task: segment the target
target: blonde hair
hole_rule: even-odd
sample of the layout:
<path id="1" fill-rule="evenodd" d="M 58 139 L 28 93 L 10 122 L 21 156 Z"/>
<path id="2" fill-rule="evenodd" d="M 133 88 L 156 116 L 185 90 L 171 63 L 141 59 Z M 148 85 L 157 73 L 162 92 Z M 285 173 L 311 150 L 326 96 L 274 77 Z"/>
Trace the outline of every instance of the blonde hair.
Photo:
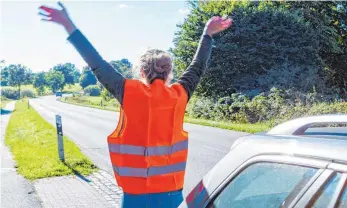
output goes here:
<path id="1" fill-rule="evenodd" d="M 145 80 L 144 81 L 149 84 L 150 84 L 156 79 L 160 79 L 164 80 L 167 84 L 172 80 L 173 76 L 172 70 L 173 72 L 172 60 L 171 56 L 169 53 L 162 50 L 156 49 L 148 49 L 140 58 L 140 60 L 138 66 L 134 68 L 134 72 L 137 76 L 138 78 L 142 69 L 145 76 Z"/>

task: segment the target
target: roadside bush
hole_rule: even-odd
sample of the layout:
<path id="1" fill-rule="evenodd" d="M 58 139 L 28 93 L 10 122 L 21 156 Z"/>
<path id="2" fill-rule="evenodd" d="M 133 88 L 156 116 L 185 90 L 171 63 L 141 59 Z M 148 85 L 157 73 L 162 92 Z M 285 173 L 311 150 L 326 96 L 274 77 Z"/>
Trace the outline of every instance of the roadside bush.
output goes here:
<path id="1" fill-rule="evenodd" d="M 109 101 L 113 98 L 114 98 L 112 94 L 107 90 L 105 89 L 107 88 L 102 88 L 101 96 L 103 100 L 108 102 Z"/>
<path id="2" fill-rule="evenodd" d="M 213 117 L 214 104 L 210 99 L 206 98 L 192 98 L 191 101 L 190 106 L 188 106 L 188 115 L 194 118 L 212 119 L 214 116 Z"/>
<path id="3" fill-rule="evenodd" d="M 250 97 L 243 94 L 233 94 L 228 97 L 223 97 L 216 101 L 207 98 L 199 97 L 193 97 L 190 102 L 187 108 L 187 115 L 192 118 L 199 118 L 220 121 L 226 121 L 240 123 L 248 123 L 269 122 L 275 124 L 277 124 L 287 120 L 304 116 L 324 114 L 347 113 L 347 102 L 335 100 L 333 95 L 325 95 L 323 96 L 315 92 L 306 94 L 295 92 L 289 90 L 285 91 L 274 88 L 269 92 L 260 94 L 254 97 Z"/>
<path id="4" fill-rule="evenodd" d="M 85 93 L 90 95 L 91 96 L 100 96 L 100 88 L 96 85 L 91 85 L 89 86 L 84 89 L 84 91 Z"/>
<path id="5" fill-rule="evenodd" d="M 2 96 L 9 99 L 19 99 L 19 93 L 17 89 L 12 87 L 2 87 L 1 90 L 1 96 Z"/>
<path id="6" fill-rule="evenodd" d="M 114 107 L 118 109 L 119 107 L 120 109 L 120 105 L 119 102 L 115 99 L 114 98 L 108 101 L 108 105 Z"/>
<path id="7" fill-rule="evenodd" d="M 29 89 L 23 89 L 25 90 L 21 90 L 20 94 L 21 98 L 27 97 L 28 98 L 34 98 L 35 96 L 35 94 L 33 90 Z"/>

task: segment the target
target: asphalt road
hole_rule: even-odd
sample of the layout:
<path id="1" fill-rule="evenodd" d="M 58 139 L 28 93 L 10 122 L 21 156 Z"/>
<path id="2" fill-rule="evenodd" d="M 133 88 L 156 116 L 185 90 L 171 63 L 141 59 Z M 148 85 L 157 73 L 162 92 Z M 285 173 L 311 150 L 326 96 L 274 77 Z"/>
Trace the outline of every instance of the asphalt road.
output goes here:
<path id="1" fill-rule="evenodd" d="M 100 168 L 113 175 L 109 158 L 106 137 L 116 128 L 118 120 L 118 113 L 68 104 L 57 101 L 55 96 L 48 96 L 30 100 L 31 106 L 35 108 L 46 120 L 55 125 L 55 115 L 58 114 L 62 116 L 63 132 L 69 139 L 73 140 L 90 159 Z M 247 134 L 237 132 L 190 124 L 185 124 L 184 127 L 189 133 L 189 151 L 185 182 L 184 193 L 187 194 L 214 165 L 228 152 L 233 142 L 238 138 Z"/>

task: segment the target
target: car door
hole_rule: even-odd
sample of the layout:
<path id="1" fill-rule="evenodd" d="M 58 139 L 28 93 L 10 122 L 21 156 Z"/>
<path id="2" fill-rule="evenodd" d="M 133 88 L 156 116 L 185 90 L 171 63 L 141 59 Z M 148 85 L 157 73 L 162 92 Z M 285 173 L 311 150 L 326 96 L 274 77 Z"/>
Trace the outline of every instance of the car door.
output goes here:
<path id="1" fill-rule="evenodd" d="M 335 163 L 331 163 L 327 168 L 298 202 L 295 207 L 320 208 L 347 208 L 347 165 Z"/>
<path id="2" fill-rule="evenodd" d="M 272 155 L 265 155 L 255 157 L 245 163 L 233 173 L 230 176 L 217 190 L 210 194 L 209 199 L 203 204 L 190 205 L 189 207 L 205 207 L 214 208 L 231 207 L 235 208 L 242 207 L 270 208 L 285 207 L 293 207 L 309 188 L 322 174 L 325 168 L 328 163 L 319 160 L 296 157 L 292 156 Z"/>

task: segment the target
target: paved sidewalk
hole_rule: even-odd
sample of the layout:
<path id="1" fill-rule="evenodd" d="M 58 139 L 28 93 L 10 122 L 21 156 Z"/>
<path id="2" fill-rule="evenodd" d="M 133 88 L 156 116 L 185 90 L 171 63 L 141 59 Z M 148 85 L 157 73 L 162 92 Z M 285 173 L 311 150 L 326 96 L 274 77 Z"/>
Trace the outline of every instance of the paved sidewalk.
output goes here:
<path id="1" fill-rule="evenodd" d="M 1 202 L 0 207 L 9 208 L 38 208 L 42 207 L 53 208 L 73 208 L 75 207 L 102 208 L 121 207 L 122 190 L 117 186 L 114 177 L 106 172 L 101 170 L 86 177 L 77 175 L 71 176 L 54 177 L 36 180 L 31 183 L 16 172 L 15 163 L 9 150 L 4 144 L 5 131 L 11 114 L 14 108 L 14 102 L 7 105 L 4 111 L 2 109 L 1 120 Z"/>
<path id="2" fill-rule="evenodd" d="M 0 207 L 7 208 L 38 208 L 42 207 L 41 203 L 36 193 L 32 184 L 21 175 L 17 174 L 15 166 L 15 162 L 12 157 L 12 155 L 9 150 L 4 144 L 4 138 L 7 125 L 10 118 L 11 112 L 13 111 L 15 102 L 11 102 L 6 106 L 5 110 L 1 110 L 1 141 L 0 145 L 1 163 L 1 180 L 1 202 Z"/>
<path id="3" fill-rule="evenodd" d="M 40 179 L 35 181 L 34 184 L 35 188 L 43 203 L 44 207 L 51 208 L 76 208 L 74 207 L 103 208 L 120 207 L 122 191 L 115 183 L 115 179 L 107 173 L 103 171 L 99 171 L 87 177 L 68 176 Z"/>

